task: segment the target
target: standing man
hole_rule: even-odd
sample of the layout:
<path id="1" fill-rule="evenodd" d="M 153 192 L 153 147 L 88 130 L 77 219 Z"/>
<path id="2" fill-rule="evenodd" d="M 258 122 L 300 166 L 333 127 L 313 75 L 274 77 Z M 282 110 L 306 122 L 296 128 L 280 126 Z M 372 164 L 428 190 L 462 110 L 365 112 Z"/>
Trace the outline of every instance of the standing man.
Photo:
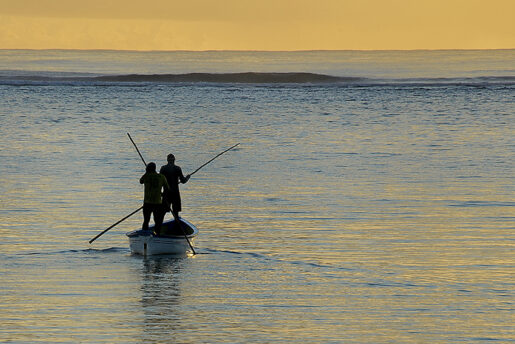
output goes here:
<path id="1" fill-rule="evenodd" d="M 164 187 L 165 192 L 169 190 L 169 186 L 165 177 L 156 172 L 156 163 L 150 162 L 146 167 L 146 172 L 140 179 L 140 184 L 144 184 L 144 200 L 143 211 L 144 221 L 142 227 L 143 230 L 148 230 L 149 223 L 151 214 L 153 214 L 155 225 L 155 234 L 159 235 L 164 216 L 164 211 L 162 203 L 162 198 L 161 194 Z"/>
<path id="2" fill-rule="evenodd" d="M 171 210 L 175 220 L 179 220 L 179 212 L 182 210 L 181 205 L 181 199 L 179 189 L 179 182 L 184 184 L 190 179 L 190 175 L 184 176 L 182 170 L 179 166 L 175 165 L 175 158 L 173 154 L 169 154 L 167 157 L 168 164 L 161 167 L 160 174 L 165 176 L 168 183 L 169 187 L 168 191 L 164 194 L 165 211 L 170 211 L 170 204 L 171 206 Z"/>

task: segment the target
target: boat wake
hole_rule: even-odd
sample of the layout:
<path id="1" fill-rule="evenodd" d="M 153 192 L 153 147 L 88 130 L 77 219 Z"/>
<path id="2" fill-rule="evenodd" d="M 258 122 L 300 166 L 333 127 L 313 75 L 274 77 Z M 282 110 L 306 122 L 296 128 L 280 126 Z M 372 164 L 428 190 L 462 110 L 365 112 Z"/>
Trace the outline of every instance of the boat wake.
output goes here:
<path id="1" fill-rule="evenodd" d="M 124 247 L 110 247 L 112 248 L 98 249 L 91 248 L 85 249 L 75 249 L 55 251 L 37 252 L 29 252 L 19 253 L 18 255 L 22 256 L 45 255 L 56 255 L 80 253 L 111 253 L 128 252 L 128 249 Z"/>
<path id="2" fill-rule="evenodd" d="M 227 250 L 223 250 L 207 249 L 207 248 L 198 254 L 215 254 L 219 253 L 236 255 L 241 256 L 245 256 L 260 259 L 258 260 L 272 261 L 276 263 L 285 263 L 293 265 L 302 266 L 306 266 L 325 269 L 332 269 L 349 271 L 356 270 L 356 269 L 339 266 L 328 265 L 311 262 L 308 261 L 290 260 L 281 259 L 269 257 L 269 256 L 262 254 L 250 252 L 240 252 Z"/>

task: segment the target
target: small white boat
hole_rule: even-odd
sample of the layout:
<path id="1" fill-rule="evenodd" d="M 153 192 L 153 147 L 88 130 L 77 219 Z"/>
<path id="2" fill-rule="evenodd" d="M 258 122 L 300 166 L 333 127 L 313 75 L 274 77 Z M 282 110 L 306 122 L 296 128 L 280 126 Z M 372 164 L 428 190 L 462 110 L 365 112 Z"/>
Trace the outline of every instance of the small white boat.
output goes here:
<path id="1" fill-rule="evenodd" d="M 129 239 L 130 249 L 133 254 L 148 255 L 170 254 L 171 255 L 185 255 L 192 250 L 185 237 L 184 232 L 192 245 L 194 240 L 198 233 L 198 229 L 187 220 L 180 218 L 182 232 L 175 220 L 165 221 L 161 228 L 160 235 L 153 234 L 154 226 L 149 226 L 149 230 L 138 230 L 126 233 Z"/>

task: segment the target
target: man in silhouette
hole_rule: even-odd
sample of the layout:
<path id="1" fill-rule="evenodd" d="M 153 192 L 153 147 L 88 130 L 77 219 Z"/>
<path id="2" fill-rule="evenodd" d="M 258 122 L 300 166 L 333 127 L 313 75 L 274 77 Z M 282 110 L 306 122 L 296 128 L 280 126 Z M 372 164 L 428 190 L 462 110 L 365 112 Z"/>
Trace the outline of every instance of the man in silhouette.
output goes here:
<path id="1" fill-rule="evenodd" d="M 155 234 L 159 235 L 164 215 L 162 200 L 162 188 L 166 192 L 170 188 L 166 178 L 162 175 L 156 172 L 156 163 L 150 162 L 146 167 L 146 172 L 140 179 L 140 184 L 144 184 L 144 200 L 143 211 L 144 221 L 142 227 L 143 230 L 148 230 L 149 223 L 151 214 L 153 214 L 155 225 L 154 230 Z"/>
<path id="2" fill-rule="evenodd" d="M 179 212 L 182 210 L 181 205 L 181 199 L 179 189 L 179 182 L 184 184 L 190 179 L 190 175 L 184 176 L 182 170 L 179 166 L 175 165 L 175 157 L 173 154 L 169 154 L 167 157 L 168 164 L 161 167 L 160 174 L 165 176 L 169 186 L 169 190 L 165 192 L 164 197 L 164 202 L 165 212 L 169 211 L 171 210 L 175 220 L 179 220 Z"/>

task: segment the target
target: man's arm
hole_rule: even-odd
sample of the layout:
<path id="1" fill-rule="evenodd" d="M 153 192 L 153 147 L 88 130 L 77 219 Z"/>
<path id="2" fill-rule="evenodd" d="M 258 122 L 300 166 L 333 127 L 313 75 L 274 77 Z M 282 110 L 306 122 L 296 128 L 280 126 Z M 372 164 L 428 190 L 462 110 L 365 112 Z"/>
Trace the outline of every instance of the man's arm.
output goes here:
<path id="1" fill-rule="evenodd" d="M 179 179 L 181 183 L 185 184 L 190 179 L 190 175 L 187 175 L 185 178 L 184 176 L 181 168 L 179 166 Z"/>
<path id="2" fill-rule="evenodd" d="M 144 184 L 144 179 L 145 181 L 146 172 L 140 179 L 140 184 Z"/>

